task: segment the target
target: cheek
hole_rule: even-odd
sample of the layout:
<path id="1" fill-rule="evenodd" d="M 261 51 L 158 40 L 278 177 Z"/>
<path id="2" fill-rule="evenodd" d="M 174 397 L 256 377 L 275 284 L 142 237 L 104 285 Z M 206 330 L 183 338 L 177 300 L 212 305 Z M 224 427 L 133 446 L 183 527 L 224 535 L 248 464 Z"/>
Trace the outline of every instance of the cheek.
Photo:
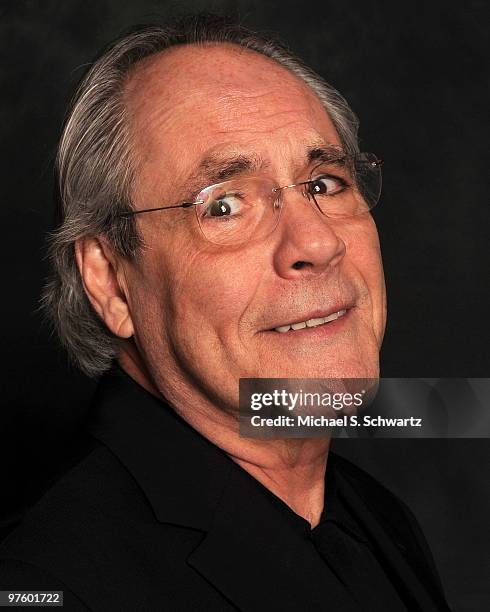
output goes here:
<path id="1" fill-rule="evenodd" d="M 349 234 L 345 239 L 350 264 L 354 267 L 362 285 L 372 312 L 373 320 L 377 334 L 382 335 L 384 329 L 386 314 L 386 297 L 384 276 L 378 235 L 374 222 L 371 218 L 365 222 L 356 223 Z"/>
<path id="2" fill-rule="evenodd" d="M 186 265 L 186 269 L 179 271 L 173 297 L 179 312 L 186 319 L 192 318 L 203 329 L 215 330 L 216 334 L 220 336 L 236 329 L 242 315 L 254 294 L 257 283 L 257 271 L 253 270 L 253 265 L 245 260 L 241 254 L 232 253 L 215 255 L 204 250 L 194 255 L 190 265 Z"/>
<path id="3" fill-rule="evenodd" d="M 217 354 L 225 352 L 241 352 L 241 341 L 246 334 L 246 324 L 242 323 L 246 317 L 247 309 L 255 295 L 263 274 L 264 266 L 242 250 L 227 250 L 200 242 L 188 243 L 174 246 L 161 255 L 163 272 L 160 274 L 162 315 L 166 318 L 169 341 L 175 352 L 190 359 L 201 360 L 204 351 L 209 359 L 214 359 Z M 179 258 L 174 257 L 174 253 L 179 253 Z M 200 248 L 196 249 L 198 243 Z"/>

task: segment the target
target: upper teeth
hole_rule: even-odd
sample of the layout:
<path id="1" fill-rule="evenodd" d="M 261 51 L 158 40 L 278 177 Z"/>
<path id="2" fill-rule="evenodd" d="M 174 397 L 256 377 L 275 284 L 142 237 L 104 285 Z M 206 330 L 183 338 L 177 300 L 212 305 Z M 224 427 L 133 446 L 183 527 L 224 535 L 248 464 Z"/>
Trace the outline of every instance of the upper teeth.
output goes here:
<path id="1" fill-rule="evenodd" d="M 291 329 L 296 330 L 302 329 L 306 327 L 315 327 L 337 319 L 346 314 L 346 308 L 325 317 L 315 318 L 310 319 L 306 321 L 301 322 L 282 326 L 276 328 L 274 330 L 282 333 L 287 332 Z"/>

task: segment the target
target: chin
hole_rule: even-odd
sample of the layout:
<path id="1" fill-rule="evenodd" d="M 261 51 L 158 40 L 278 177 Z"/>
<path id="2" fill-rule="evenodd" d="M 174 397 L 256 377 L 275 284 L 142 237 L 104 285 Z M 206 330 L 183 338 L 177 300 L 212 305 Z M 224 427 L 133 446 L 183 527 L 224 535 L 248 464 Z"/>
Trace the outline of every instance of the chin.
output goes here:
<path id="1" fill-rule="evenodd" d="M 339 359 L 338 355 L 333 356 L 329 355 L 319 356 L 316 360 L 309 359 L 301 360 L 299 357 L 296 361 L 286 360 L 281 360 L 279 365 L 270 363 L 261 368 L 251 377 L 260 378 L 353 378 L 372 378 L 377 379 L 379 376 L 379 358 L 377 353 L 370 358 L 365 354 L 361 360 L 358 355 L 346 358 Z"/>

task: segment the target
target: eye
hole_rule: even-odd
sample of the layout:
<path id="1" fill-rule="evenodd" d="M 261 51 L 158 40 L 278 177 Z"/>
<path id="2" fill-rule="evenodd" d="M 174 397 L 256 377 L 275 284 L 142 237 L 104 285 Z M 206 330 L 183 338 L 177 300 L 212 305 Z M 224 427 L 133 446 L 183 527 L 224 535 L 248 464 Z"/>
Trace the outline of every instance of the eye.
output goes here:
<path id="1" fill-rule="evenodd" d="M 240 213 L 242 204 L 243 194 L 235 191 L 218 194 L 211 194 L 205 203 L 202 216 L 207 218 L 226 217 L 236 216 Z"/>
<path id="2" fill-rule="evenodd" d="M 339 177 L 325 174 L 311 179 L 307 185 L 307 191 L 309 195 L 316 196 L 327 195 L 331 196 L 342 192 L 347 188 L 347 184 L 345 180 Z"/>

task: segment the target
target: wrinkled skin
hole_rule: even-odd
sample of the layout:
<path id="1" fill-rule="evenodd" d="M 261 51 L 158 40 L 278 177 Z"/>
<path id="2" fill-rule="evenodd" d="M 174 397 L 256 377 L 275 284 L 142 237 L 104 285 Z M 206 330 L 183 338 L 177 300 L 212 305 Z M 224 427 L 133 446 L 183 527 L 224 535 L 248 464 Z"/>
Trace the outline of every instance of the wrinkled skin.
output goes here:
<path id="1" fill-rule="evenodd" d="M 124 267 L 127 302 L 137 345 L 157 386 L 168 392 L 183 394 L 198 381 L 202 393 L 224 407 L 234 403 L 239 377 L 374 377 L 378 375 L 378 355 L 384 331 L 386 311 L 384 282 L 377 233 L 371 215 L 335 222 L 319 214 L 297 189 L 284 192 L 284 207 L 278 227 L 268 238 L 236 248 L 217 246 L 204 241 L 192 209 L 157 212 L 137 217 L 146 248 L 138 262 Z M 126 97 L 134 119 L 132 125 L 140 165 L 133 196 L 137 209 L 178 202 L 186 196 L 186 182 L 205 155 L 238 153 L 259 155 L 267 165 L 258 172 L 284 185 L 306 178 L 309 168 L 305 163 L 305 150 L 309 144 L 320 142 L 340 145 L 339 137 L 319 101 L 301 81 L 264 57 L 225 45 L 200 49 L 186 46 L 149 60 L 133 75 Z M 311 311 L 333 312 L 339 305 L 351 308 L 344 322 L 331 334 L 277 333 L 268 330 L 286 322 L 304 320 Z"/>

